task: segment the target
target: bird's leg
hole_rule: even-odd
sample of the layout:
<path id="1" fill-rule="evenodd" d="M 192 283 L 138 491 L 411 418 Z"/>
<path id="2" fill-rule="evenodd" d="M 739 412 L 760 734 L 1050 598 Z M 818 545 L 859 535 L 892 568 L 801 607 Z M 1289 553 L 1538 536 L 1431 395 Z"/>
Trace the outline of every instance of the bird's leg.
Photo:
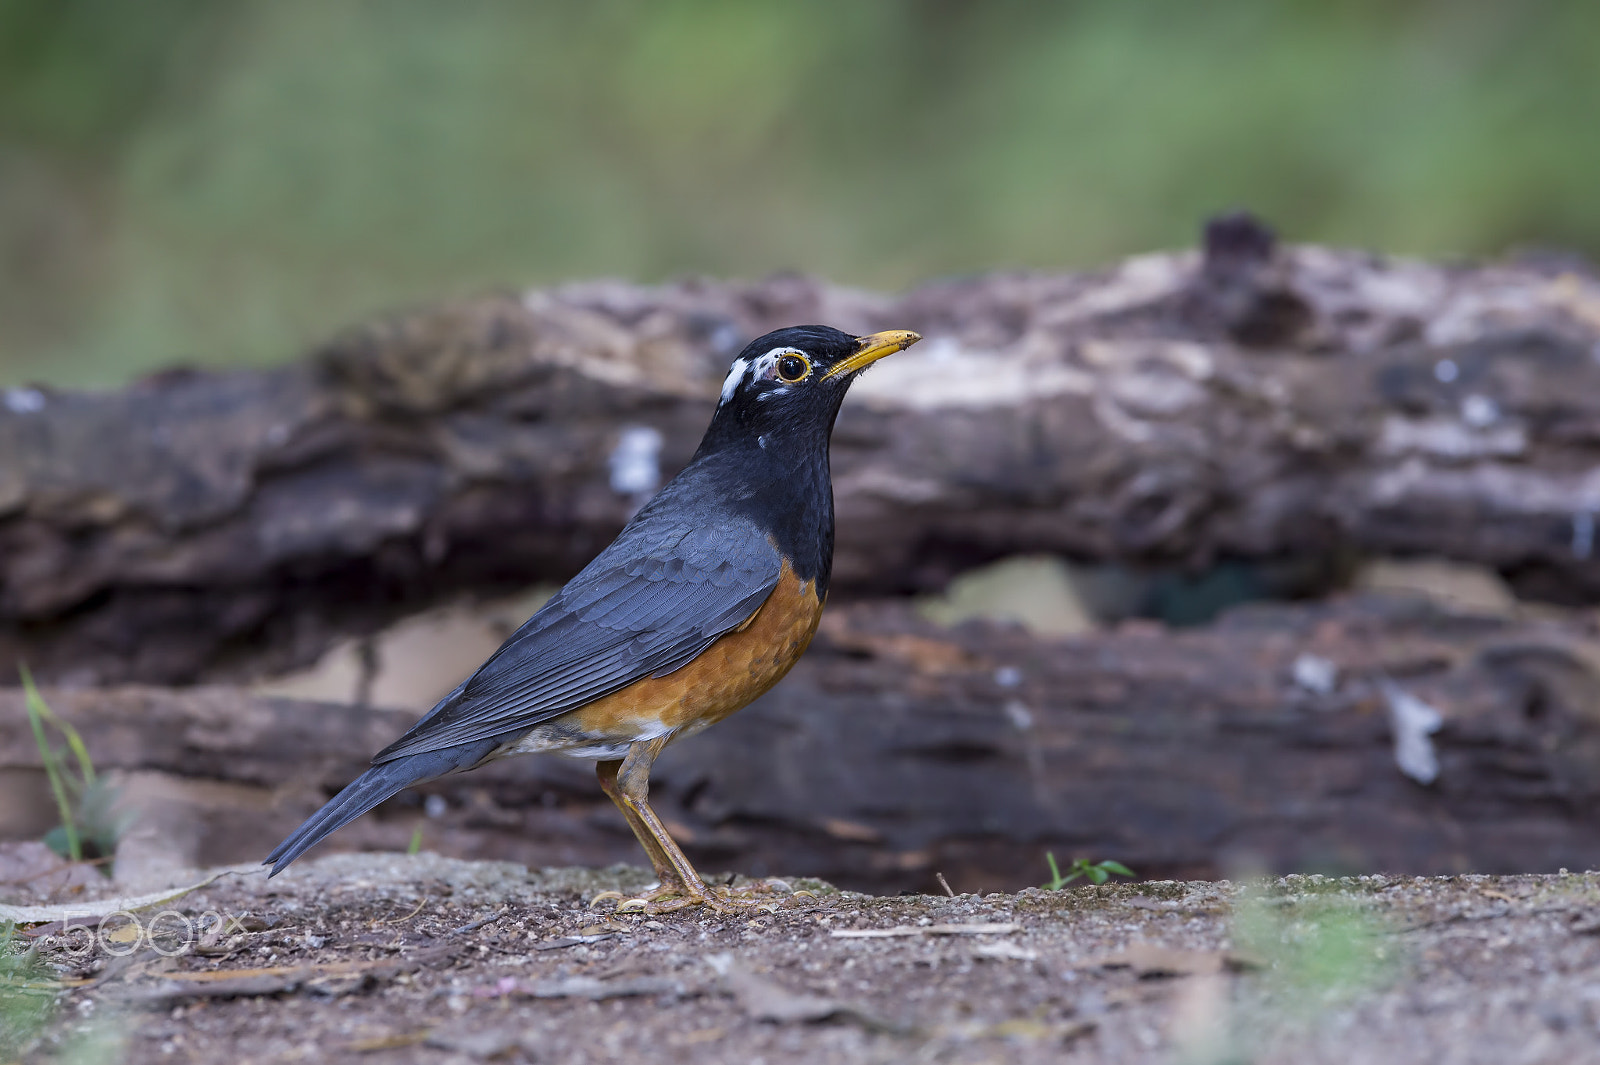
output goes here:
<path id="1" fill-rule="evenodd" d="M 715 904 L 705 887 L 704 882 L 673 839 L 648 802 L 649 772 L 655 758 L 664 747 L 669 737 L 659 737 L 653 740 L 633 742 L 616 775 L 615 785 L 623 807 L 661 879 L 661 887 L 647 898 L 650 909 L 659 909 L 657 902 L 670 896 L 676 896 L 665 908 L 674 909 L 697 904 Z"/>
<path id="2" fill-rule="evenodd" d="M 622 814 L 647 855 L 654 871 L 663 888 L 675 885 L 679 878 L 670 860 L 626 797 L 622 794 L 617 782 L 619 771 L 625 763 L 621 759 L 596 762 L 597 775 L 601 788 Z"/>
<path id="3" fill-rule="evenodd" d="M 660 882 L 660 886 L 639 899 L 623 899 L 620 893 L 605 892 L 595 899 L 617 897 L 620 909 L 641 908 L 656 914 L 699 904 L 724 911 L 761 903 L 759 899 L 734 896 L 763 895 L 770 900 L 772 888 L 765 884 L 733 892 L 723 888 L 709 889 L 648 803 L 648 774 L 655 757 L 665 745 L 667 738 L 631 743 L 628 756 L 623 760 L 597 762 L 597 773 L 602 789 L 621 811 L 645 851 Z"/>

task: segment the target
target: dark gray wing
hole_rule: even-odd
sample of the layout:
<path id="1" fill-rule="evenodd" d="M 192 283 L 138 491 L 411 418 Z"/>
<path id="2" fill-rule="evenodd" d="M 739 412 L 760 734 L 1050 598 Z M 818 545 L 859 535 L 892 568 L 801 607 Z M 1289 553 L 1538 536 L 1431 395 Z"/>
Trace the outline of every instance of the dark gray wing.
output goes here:
<path id="1" fill-rule="evenodd" d="M 663 676 L 689 662 L 716 639 L 741 625 L 770 595 L 779 581 L 782 560 L 766 535 L 750 523 L 729 519 L 698 526 L 652 521 L 630 527 L 501 646 L 490 659 L 401 738 L 372 759 L 377 764 L 492 737 L 514 735 L 646 677 Z"/>

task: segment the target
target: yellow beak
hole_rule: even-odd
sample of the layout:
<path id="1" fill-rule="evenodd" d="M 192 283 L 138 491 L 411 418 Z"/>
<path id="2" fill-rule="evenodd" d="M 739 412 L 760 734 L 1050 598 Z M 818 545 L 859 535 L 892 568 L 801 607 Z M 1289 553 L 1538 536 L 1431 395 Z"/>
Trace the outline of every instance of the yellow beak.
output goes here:
<path id="1" fill-rule="evenodd" d="M 824 375 L 823 380 L 860 370 L 882 358 L 909 347 L 923 338 L 915 332 L 900 330 L 891 330 L 858 337 L 856 351 L 833 367 Z"/>

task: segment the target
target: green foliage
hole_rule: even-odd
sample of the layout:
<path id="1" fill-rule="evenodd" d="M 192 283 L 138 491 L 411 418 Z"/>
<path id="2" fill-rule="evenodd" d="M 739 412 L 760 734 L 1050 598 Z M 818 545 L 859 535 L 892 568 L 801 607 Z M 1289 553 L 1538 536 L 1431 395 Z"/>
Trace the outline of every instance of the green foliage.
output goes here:
<path id="1" fill-rule="evenodd" d="M 413 856 L 419 853 L 421 849 L 423 841 L 423 826 L 419 823 L 415 827 L 406 852 L 408 856 Z"/>
<path id="2" fill-rule="evenodd" d="M 19 943 L 15 924 L 0 924 L 0 1060 L 9 1061 L 19 1056 L 42 1030 L 53 1012 L 56 988 L 38 953 L 36 943 L 25 948 Z"/>
<path id="3" fill-rule="evenodd" d="M 1492 253 L 1519 242 L 1600 250 L 1600 200 L 1589 187 L 1600 165 L 1600 6 L 1589 0 L 1399 0 L 1389 3 L 1132 0 L 1119 4 L 735 3 L 731 0 L 334 4 L 305 0 L 0 0 L 0 384 L 39 374 L 59 383 L 107 383 L 169 361 L 258 362 L 286 359 L 335 328 L 396 302 L 483 287 L 615 274 L 647 281 L 675 274 L 755 275 L 796 268 L 879 288 L 988 267 L 1080 267 L 1153 247 L 1189 244 L 1205 214 L 1239 204 L 1258 210 L 1292 237 L 1441 255 Z"/>
<path id="4" fill-rule="evenodd" d="M 1316 1024 L 1330 1013 L 1388 985 L 1400 974 L 1400 945 L 1382 922 L 1364 909 L 1359 899 L 1335 892 L 1290 897 L 1264 894 L 1258 885 L 1237 898 L 1230 930 L 1233 952 L 1250 962 L 1253 974 L 1204 1010 L 1192 1013 L 1174 1028 L 1175 1059 L 1185 1065 L 1234 1065 L 1269 1058 L 1282 1037 Z"/>
<path id="5" fill-rule="evenodd" d="M 24 688 L 26 710 L 35 739 L 62 821 L 59 828 L 65 848 L 63 855 L 74 861 L 82 861 L 83 853 L 72 802 L 68 792 L 68 777 L 61 753 L 50 744 L 44 729 L 47 721 L 61 729 L 62 724 L 54 715 L 38 691 L 26 666 L 20 666 L 19 671 Z M 85 750 L 80 767 L 86 781 L 93 781 L 93 771 Z M 70 746 L 73 739 L 79 740 L 74 753 L 82 744 L 74 729 L 67 733 Z"/>
<path id="6" fill-rule="evenodd" d="M 1310 900 L 1292 908 L 1273 905 L 1270 899 L 1246 899 L 1237 907 L 1232 932 L 1236 949 L 1264 961 L 1269 972 L 1275 1010 L 1283 1017 L 1306 1019 L 1345 1003 L 1362 992 L 1382 984 L 1393 975 L 1396 955 L 1383 927 L 1348 900 L 1336 896 Z"/>
<path id="7" fill-rule="evenodd" d="M 110 856 L 126 826 L 126 819 L 115 812 L 117 793 L 97 776 L 87 748 L 76 729 L 52 711 L 38 690 L 26 665 L 19 665 L 28 717 L 62 823 L 45 835 L 44 842 L 62 856 L 73 861 Z M 52 744 L 48 729 L 54 729 L 66 742 L 65 750 Z"/>
<path id="8" fill-rule="evenodd" d="M 27 667 L 19 664 L 27 716 L 63 823 L 46 834 L 45 843 L 62 856 L 74 861 L 111 855 L 125 824 L 114 811 L 116 793 L 97 775 L 83 738 L 72 725 L 55 714 L 41 695 Z M 0 924 L 0 1061 L 9 1061 L 23 1053 L 42 1031 L 54 1013 L 57 984 L 39 956 L 37 943 L 22 947 L 14 923 Z M 64 741 L 64 747 L 52 743 L 52 732 Z M 79 1038 L 68 1049 L 89 1045 Z"/>
<path id="9" fill-rule="evenodd" d="M 1041 886 L 1048 890 L 1058 890 L 1077 879 L 1085 877 L 1095 885 L 1104 884 L 1112 875 L 1131 877 L 1137 874 L 1119 862 L 1109 860 L 1093 863 L 1084 858 L 1075 859 L 1065 874 L 1062 873 L 1052 852 L 1047 852 L 1046 857 L 1051 873 L 1050 881 Z"/>

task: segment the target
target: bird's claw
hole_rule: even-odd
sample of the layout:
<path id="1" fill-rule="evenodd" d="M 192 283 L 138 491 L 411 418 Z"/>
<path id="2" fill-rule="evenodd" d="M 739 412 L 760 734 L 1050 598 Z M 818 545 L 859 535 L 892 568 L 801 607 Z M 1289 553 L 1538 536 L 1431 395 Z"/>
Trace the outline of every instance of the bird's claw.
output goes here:
<path id="1" fill-rule="evenodd" d="M 590 905 L 603 901 L 616 900 L 615 913 L 642 913 L 650 916 L 670 912 L 705 901 L 704 895 L 688 891 L 678 885 L 668 882 L 638 896 L 629 897 L 618 891 L 603 892 L 595 896 Z"/>

